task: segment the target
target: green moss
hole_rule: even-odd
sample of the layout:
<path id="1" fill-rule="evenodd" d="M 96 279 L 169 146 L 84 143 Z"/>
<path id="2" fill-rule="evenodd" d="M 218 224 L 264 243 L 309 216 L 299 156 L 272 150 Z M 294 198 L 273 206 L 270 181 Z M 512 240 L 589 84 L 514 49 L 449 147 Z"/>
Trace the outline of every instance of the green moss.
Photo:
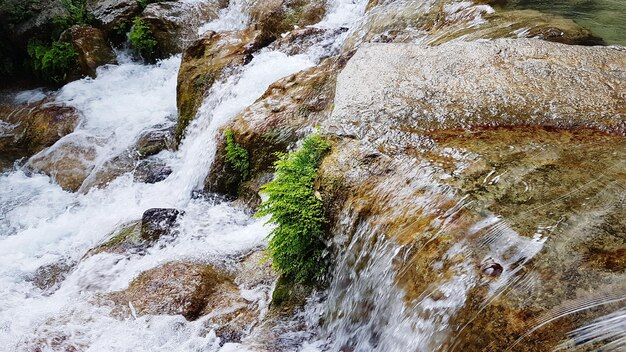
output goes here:
<path id="1" fill-rule="evenodd" d="M 128 36 L 129 41 L 136 54 L 150 61 L 155 59 L 156 48 L 158 43 L 155 39 L 148 25 L 140 18 L 135 18 Z"/>
<path id="2" fill-rule="evenodd" d="M 250 164 L 248 151 L 242 147 L 235 141 L 233 132 L 231 129 L 227 129 L 224 134 L 225 134 L 226 144 L 226 160 L 233 169 L 237 171 L 240 175 L 242 180 L 246 180 L 248 177 Z"/>
<path id="3" fill-rule="evenodd" d="M 45 45 L 36 41 L 31 41 L 28 45 L 28 54 L 31 60 L 31 66 L 34 73 L 44 79 L 52 82 L 59 83 L 66 81 L 67 76 L 74 67 L 76 67 L 78 54 L 71 43 L 56 41 L 49 45 Z"/>
<path id="4" fill-rule="evenodd" d="M 323 204 L 321 198 L 314 188 L 314 184 L 319 166 L 324 156 L 330 149 L 330 144 L 316 133 L 306 138 L 301 148 L 288 154 L 279 154 L 279 158 L 275 163 L 275 179 L 262 187 L 261 192 L 267 195 L 268 199 L 261 204 L 257 212 L 258 217 L 270 215 L 269 223 L 277 225 L 270 235 L 268 254 L 272 258 L 275 269 L 285 278 L 294 282 L 320 282 L 326 273 L 328 264 L 323 255 L 326 248 L 324 230 L 326 223 Z"/>

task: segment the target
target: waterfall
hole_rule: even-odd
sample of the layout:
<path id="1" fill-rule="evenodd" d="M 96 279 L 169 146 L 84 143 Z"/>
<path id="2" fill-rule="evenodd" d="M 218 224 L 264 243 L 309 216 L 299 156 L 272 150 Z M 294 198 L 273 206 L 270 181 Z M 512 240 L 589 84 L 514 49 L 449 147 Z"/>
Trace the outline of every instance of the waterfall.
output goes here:
<path id="1" fill-rule="evenodd" d="M 42 175 L 31 175 L 19 168 L 8 171 L 0 176 L 0 291 L 4 298 L 0 304 L 0 345 L 12 351 L 29 350 L 28 342 L 41 338 L 56 339 L 59 348 L 82 348 L 89 345 L 89 351 L 191 351 L 220 349 L 219 339 L 213 333 L 204 331 L 205 318 L 190 323 L 180 316 L 145 316 L 121 321 L 110 316 L 110 309 L 93 303 L 100 294 L 124 289 L 132 279 L 144 271 L 173 260 L 196 260 L 219 263 L 230 256 L 242 254 L 263 245 L 268 232 L 261 220 L 253 220 L 244 210 L 193 196 L 193 191 L 200 188 L 215 155 L 217 131 L 262 95 L 270 84 L 283 77 L 315 65 L 323 54 L 318 46 L 309 52 L 293 56 L 270 50 L 259 51 L 250 62 L 215 84 L 207 95 L 178 150 L 174 152 L 165 151 L 155 156 L 172 169 L 169 178 L 154 184 L 135 182 L 129 173 L 119 176 L 103 188 L 94 188 L 86 192 L 68 193 Z M 42 153 L 50 153 L 64 142 L 73 141 L 95 150 L 95 169 L 134 144 L 140 134 L 156 126 L 173 126 L 176 118 L 176 78 L 181 59 L 179 54 L 150 66 L 129 61 L 122 52 L 118 64 L 99 68 L 97 79 L 87 78 L 67 84 L 55 96 L 56 101 L 75 107 L 80 111 L 82 119 L 76 130 Z M 84 254 L 125 223 L 139 219 L 145 210 L 153 207 L 182 209 L 187 214 L 180 222 L 180 232 L 174 242 L 151 248 L 143 255 L 126 256 L 112 253 L 103 253 L 83 259 Z M 73 267 L 58 289 L 49 295 L 34 287 L 29 279 L 38 268 L 59 263 Z M 246 2 L 233 1 L 216 20 L 205 25 L 203 30 L 221 31 L 239 29 L 247 23 Z M 265 305 L 272 287 L 261 287 L 253 300 L 261 300 L 260 305 Z M 227 344 L 222 350 L 245 349 Z M 37 90 L 29 96 L 44 94 Z"/>

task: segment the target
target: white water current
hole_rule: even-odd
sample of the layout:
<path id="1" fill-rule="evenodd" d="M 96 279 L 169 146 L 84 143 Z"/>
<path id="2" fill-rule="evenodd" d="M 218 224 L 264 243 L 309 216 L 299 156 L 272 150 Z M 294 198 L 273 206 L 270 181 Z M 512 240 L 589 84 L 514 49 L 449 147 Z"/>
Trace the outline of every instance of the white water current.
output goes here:
<path id="1" fill-rule="evenodd" d="M 109 309 L 92 303 L 97 294 L 122 290 L 141 272 L 173 260 L 200 260 L 204 262 L 220 262 L 229 256 L 247 252 L 262 245 L 269 231 L 260 220 L 251 219 L 249 214 L 225 203 L 219 204 L 192 196 L 193 191 L 200 188 L 212 162 L 216 148 L 215 139 L 218 129 L 261 96 L 270 84 L 283 77 L 315 65 L 320 57 L 319 48 L 304 54 L 291 56 L 275 51 L 261 51 L 246 65 L 211 89 L 177 152 L 163 152 L 158 155 L 173 171 L 168 178 L 155 184 L 135 182 L 130 174 L 121 175 L 103 188 L 94 188 L 87 192 L 70 193 L 63 190 L 47 176 L 28 173 L 17 167 L 0 175 L 0 330 L 0 351 L 30 351 L 36 345 L 43 351 L 62 351 L 76 349 L 98 352 L 111 351 L 223 351 L 246 350 L 238 344 L 221 345 L 218 337 L 203 327 L 203 319 L 188 323 L 182 316 L 146 316 L 121 320 L 111 317 Z M 65 141 L 78 139 L 96 149 L 95 168 L 134 144 L 140 134 L 155 126 L 174 125 L 176 117 L 176 78 L 180 62 L 180 54 L 153 65 L 136 63 L 120 57 L 120 64 L 100 68 L 96 79 L 87 78 L 65 85 L 54 99 L 79 109 L 82 119 L 78 128 L 43 153 L 49 153 Z M 185 211 L 177 238 L 165 246 L 153 246 L 143 256 L 102 253 L 81 260 L 87 251 L 105 240 L 116 229 L 128 222 L 140 219 L 145 209 L 156 208 L 179 208 Z M 75 265 L 56 291 L 49 294 L 34 286 L 31 279 L 38 268 L 59 263 Z M 247 22 L 242 2 L 234 1 L 231 6 L 220 13 L 221 17 L 205 26 L 205 30 L 225 31 L 242 28 Z M 346 21 L 339 20 L 343 6 L 334 6 L 329 16 L 331 22 L 346 25 Z M 262 306 L 268 300 L 271 287 L 264 287 L 255 298 Z M 18 99 L 42 99 L 42 91 L 20 93 Z M 347 13 L 351 20 L 356 14 Z"/>

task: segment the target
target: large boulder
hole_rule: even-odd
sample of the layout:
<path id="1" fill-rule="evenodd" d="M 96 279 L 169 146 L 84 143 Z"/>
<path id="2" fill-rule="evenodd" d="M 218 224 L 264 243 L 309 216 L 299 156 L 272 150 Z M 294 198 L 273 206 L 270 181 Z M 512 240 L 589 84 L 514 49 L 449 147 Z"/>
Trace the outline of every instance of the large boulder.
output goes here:
<path id="1" fill-rule="evenodd" d="M 626 52 L 618 48 L 570 46 L 529 39 L 449 43 L 432 48 L 418 45 L 398 45 L 370 44 L 361 47 L 340 75 L 332 118 L 326 122 L 326 128 L 336 134 L 365 138 L 369 133 L 381 139 L 382 126 L 392 120 L 403 130 L 422 130 L 461 128 L 475 126 L 520 126 L 529 125 L 567 128 L 580 127 L 592 127 L 612 133 L 626 133 L 626 105 L 624 99 L 626 88 L 624 73 L 626 66 Z"/>
<path id="2" fill-rule="evenodd" d="M 132 281 L 126 290 L 110 294 L 107 298 L 115 302 L 119 310 L 118 315 L 130 315 L 129 302 L 137 314 L 141 315 L 150 314 L 159 314 L 182 315 L 189 320 L 194 320 L 199 317 L 203 309 L 224 291 L 231 291 L 236 289 L 228 275 L 209 265 L 190 262 L 171 262 L 145 272 Z"/>
<path id="3" fill-rule="evenodd" d="M 251 55 L 259 46 L 259 31 L 243 30 L 245 31 L 219 33 L 209 32 L 191 45 L 184 52 L 178 78 L 177 92 L 178 120 L 176 135 L 178 142 L 182 139 L 187 126 L 195 116 L 202 102 L 205 95 L 215 81 L 219 79 L 224 71 L 246 63 L 252 59 Z"/>
<path id="4" fill-rule="evenodd" d="M 284 33 L 291 31 L 296 27 L 301 27 L 314 24 L 318 22 L 323 18 L 326 8 L 326 2 L 323 0 L 271 0 L 267 1 L 258 1 L 253 3 L 250 9 L 250 15 L 254 27 L 261 32 L 262 41 L 269 42 L 279 37 Z"/>
<path id="5" fill-rule="evenodd" d="M 66 190 L 75 192 L 79 190 L 96 165 L 98 148 L 105 144 L 106 140 L 102 138 L 80 133 L 74 133 L 67 136 L 58 142 L 52 147 L 45 150 L 33 156 L 24 167 L 29 170 L 34 172 L 46 174 L 55 180 L 60 187 Z"/>
<path id="6" fill-rule="evenodd" d="M 107 64 L 116 64 L 117 62 L 115 53 L 109 42 L 105 37 L 104 33 L 99 29 L 87 26 L 74 26 L 61 34 L 61 40 L 72 43 L 78 55 L 78 61 L 80 65 L 81 73 L 95 78 L 97 67 Z"/>
<path id="7" fill-rule="evenodd" d="M 121 28 L 132 21 L 134 17 L 142 11 L 138 1 L 134 0 L 88 0 L 87 5 L 89 10 L 99 27 L 103 28 L 107 33 L 115 31 L 116 27 Z"/>
<path id="8" fill-rule="evenodd" d="M 614 292 L 624 292 L 626 279 L 623 256 L 624 238 L 624 198 L 626 134 L 626 52 L 617 48 L 571 46 L 528 39 L 446 43 L 437 47 L 402 44 L 363 45 L 338 75 L 332 114 L 314 115 L 324 136 L 333 143 L 332 151 L 323 161 L 316 184 L 330 224 L 330 250 L 336 257 L 336 267 L 321 322 L 331 338 L 331 350 L 400 349 L 412 346 L 434 351 L 493 350 L 531 351 L 555 348 L 563 343 L 574 329 L 607 317 L 621 307 Z M 238 142 L 247 147 L 252 159 L 263 152 L 268 133 L 295 130 L 307 125 L 306 120 L 275 118 L 282 108 L 292 109 L 288 86 L 283 92 L 268 90 L 267 96 L 278 94 L 264 103 L 275 112 L 263 112 L 260 103 L 230 125 Z M 249 187 L 256 191 L 267 173 L 251 168 Z"/>
<path id="9" fill-rule="evenodd" d="M 258 188 L 271 177 L 271 168 L 276 158 L 276 152 L 284 151 L 310 132 L 312 128 L 328 118 L 332 110 L 336 78 L 337 74 L 349 58 L 349 54 L 324 60 L 317 66 L 286 77 L 272 84 L 261 98 L 247 108 L 224 128 L 233 131 L 236 142 L 249 151 L 250 173 L 257 176 L 239 187 L 242 180 L 241 175 L 227 163 L 224 136 L 219 136 L 218 149 L 205 183 L 205 189 L 210 192 L 215 192 L 244 197 L 251 204 L 258 204 Z"/>
<path id="10" fill-rule="evenodd" d="M 0 155 L 14 159 L 32 155 L 53 144 L 61 138 L 74 130 L 80 119 L 77 109 L 53 102 L 49 99 L 31 102 L 25 101 L 17 101 L 12 95 L 8 95 L 0 103 Z"/>
<path id="11" fill-rule="evenodd" d="M 198 29 L 204 24 L 216 18 L 218 10 L 227 5 L 226 1 L 210 1 L 188 2 L 183 1 L 177 2 L 156 2 L 148 5 L 141 15 L 142 20 L 146 23 L 155 39 L 158 43 L 158 57 L 164 57 L 182 52 L 186 47 L 198 39 Z"/>

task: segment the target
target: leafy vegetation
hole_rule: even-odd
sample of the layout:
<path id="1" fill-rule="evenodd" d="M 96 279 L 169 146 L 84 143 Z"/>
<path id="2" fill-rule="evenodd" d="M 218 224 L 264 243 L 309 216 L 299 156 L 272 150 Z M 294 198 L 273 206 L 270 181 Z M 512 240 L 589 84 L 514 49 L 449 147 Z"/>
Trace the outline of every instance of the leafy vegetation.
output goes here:
<path id="1" fill-rule="evenodd" d="M 56 41 L 49 45 L 45 45 L 35 41 L 31 41 L 28 46 L 27 50 L 31 60 L 31 65 L 34 72 L 42 78 L 53 82 L 60 83 L 66 80 L 68 74 L 76 64 L 78 54 L 71 43 Z"/>
<path id="2" fill-rule="evenodd" d="M 68 15 L 54 18 L 53 22 L 55 26 L 55 33 L 52 33 L 53 37 L 57 37 L 65 30 L 75 25 L 87 25 L 93 22 L 93 15 L 88 11 L 86 0 L 60 0 L 62 6 L 67 11 Z"/>
<path id="3" fill-rule="evenodd" d="M 247 150 L 241 146 L 235 141 L 233 131 L 229 129 L 225 130 L 226 146 L 226 160 L 234 170 L 236 170 L 240 175 L 242 180 L 246 180 L 249 174 L 249 155 Z"/>
<path id="4" fill-rule="evenodd" d="M 155 54 L 155 50 L 158 43 L 154 38 L 147 24 L 140 18 L 135 18 L 132 26 L 128 36 L 130 44 L 137 54 L 146 59 L 149 60 L 153 59 Z"/>
<path id="5" fill-rule="evenodd" d="M 287 277 L 295 282 L 320 282 L 327 270 L 327 263 L 323 255 L 326 246 L 324 232 L 326 221 L 324 214 L 323 204 L 318 193 L 314 190 L 314 184 L 319 166 L 324 156 L 330 149 L 330 144 L 316 133 L 306 138 L 301 148 L 288 154 L 279 154 L 279 158 L 275 163 L 275 179 L 261 188 L 269 198 L 261 204 L 258 210 L 257 217 L 271 215 L 268 223 L 278 225 L 270 234 L 268 253 L 273 260 L 273 265 L 282 276 Z"/>

